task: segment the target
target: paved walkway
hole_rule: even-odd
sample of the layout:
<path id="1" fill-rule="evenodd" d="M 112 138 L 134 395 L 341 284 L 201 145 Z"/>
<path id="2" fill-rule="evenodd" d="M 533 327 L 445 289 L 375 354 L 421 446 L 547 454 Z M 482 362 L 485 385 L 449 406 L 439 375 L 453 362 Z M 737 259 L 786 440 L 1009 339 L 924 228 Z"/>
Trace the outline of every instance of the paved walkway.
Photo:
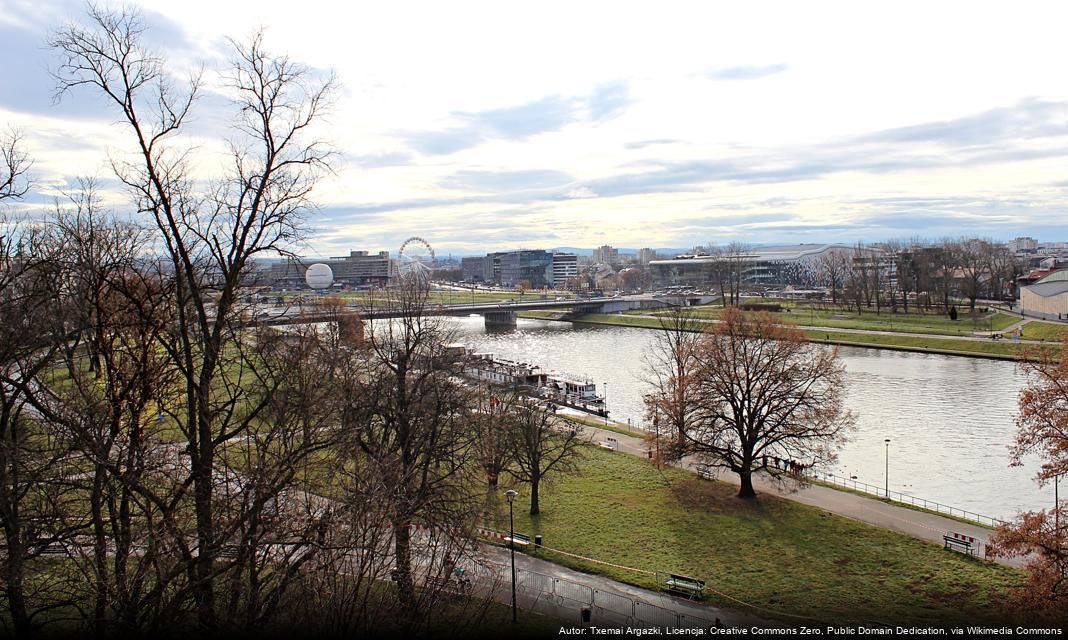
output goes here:
<path id="1" fill-rule="evenodd" d="M 992 533 L 990 529 L 929 513 L 887 503 L 880 500 L 822 486 L 810 484 L 796 490 L 784 487 L 778 481 L 758 473 L 754 478 L 754 485 L 758 492 L 770 494 L 819 508 L 835 514 L 909 535 L 942 546 L 944 542 L 942 536 L 949 531 L 970 536 L 981 542 L 983 550 Z M 647 447 L 641 438 L 621 434 L 613 431 L 587 426 L 584 431 L 595 442 L 603 441 L 607 438 L 615 438 L 618 443 L 618 451 L 644 458 L 648 457 Z M 1025 559 L 1020 557 L 996 559 L 998 563 L 1016 567 L 1023 566 Z M 735 484 L 739 482 L 736 474 L 727 472 L 721 475 L 720 480 Z M 681 461 L 680 466 L 692 470 L 696 469 L 696 461 L 688 458 Z"/>
<path id="2" fill-rule="evenodd" d="M 717 619 L 726 627 L 781 627 L 783 622 L 771 623 L 753 610 L 712 607 L 684 599 L 618 582 L 599 574 L 582 573 L 543 559 L 517 552 L 515 556 L 517 573 L 517 604 L 522 611 L 534 611 L 579 626 L 583 607 L 591 610 L 591 624 L 597 626 L 616 626 L 627 623 L 638 626 L 657 621 L 655 614 L 640 620 L 642 605 L 648 605 L 688 617 L 692 622 L 683 621 L 685 626 L 712 626 Z M 488 560 L 497 565 L 501 572 L 491 596 L 499 602 L 510 604 L 511 596 L 509 548 L 484 544 L 483 550 Z M 551 592 L 543 586 L 546 578 L 555 582 L 555 590 Z M 638 605 L 628 611 L 627 600 Z M 592 595 L 592 604 L 582 598 L 587 594 Z M 575 586 L 588 587 L 588 591 Z"/>

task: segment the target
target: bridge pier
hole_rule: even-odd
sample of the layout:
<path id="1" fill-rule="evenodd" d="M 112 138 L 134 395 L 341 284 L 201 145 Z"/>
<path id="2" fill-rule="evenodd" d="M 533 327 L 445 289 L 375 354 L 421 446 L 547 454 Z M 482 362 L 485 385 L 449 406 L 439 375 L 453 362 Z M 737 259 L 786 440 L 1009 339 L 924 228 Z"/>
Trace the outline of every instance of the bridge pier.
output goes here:
<path id="1" fill-rule="evenodd" d="M 487 312 L 484 314 L 485 326 L 487 329 L 494 328 L 515 328 L 517 324 L 517 313 L 514 311 L 500 311 L 496 312 Z"/>

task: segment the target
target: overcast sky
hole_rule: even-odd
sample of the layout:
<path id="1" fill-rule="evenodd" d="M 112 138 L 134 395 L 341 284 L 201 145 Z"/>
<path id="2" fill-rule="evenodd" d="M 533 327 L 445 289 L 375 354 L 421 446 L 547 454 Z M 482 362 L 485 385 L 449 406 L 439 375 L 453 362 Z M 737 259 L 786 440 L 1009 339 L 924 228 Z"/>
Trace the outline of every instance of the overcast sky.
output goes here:
<path id="1" fill-rule="evenodd" d="M 323 183 L 307 252 L 333 256 L 352 249 L 395 250 L 408 235 L 425 236 L 440 255 L 488 249 L 570 246 L 684 247 L 711 242 L 791 243 L 973 234 L 1005 239 L 1028 234 L 1044 240 L 1068 240 L 1068 6 L 1063 3 L 759 2 L 385 2 L 147 0 L 141 3 L 152 40 L 180 72 L 200 63 L 219 69 L 227 57 L 226 35 L 241 38 L 263 25 L 270 48 L 338 77 L 343 88 L 329 119 L 328 136 L 339 152 L 336 172 Z M 83 12 L 79 2 L 0 0 L 0 126 L 14 125 L 26 131 L 37 184 L 29 206 L 42 206 L 78 176 L 98 175 L 110 189 L 108 156 L 123 150 L 125 130 L 99 100 L 78 92 L 53 105 L 47 33 Z M 201 105 L 193 133 L 205 137 L 205 157 L 215 148 L 209 140 L 227 122 L 226 103 L 208 98 Z M 117 211 L 127 205 L 117 189 L 108 196 Z M 209 178 L 216 164 L 206 159 L 201 177 Z"/>

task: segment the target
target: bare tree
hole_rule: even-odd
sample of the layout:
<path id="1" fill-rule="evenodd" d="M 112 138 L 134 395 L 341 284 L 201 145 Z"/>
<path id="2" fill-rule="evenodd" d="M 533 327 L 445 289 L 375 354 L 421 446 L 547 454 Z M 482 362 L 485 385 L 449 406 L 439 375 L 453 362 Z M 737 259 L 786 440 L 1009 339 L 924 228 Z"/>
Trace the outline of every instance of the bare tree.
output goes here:
<path id="1" fill-rule="evenodd" d="M 143 630 L 147 612 L 165 610 L 173 582 L 184 577 L 174 563 L 157 555 L 159 548 L 169 548 L 152 529 L 152 521 L 174 518 L 174 510 L 162 498 L 175 488 L 158 480 L 159 458 L 150 448 L 150 439 L 161 435 L 155 417 L 174 391 L 175 374 L 157 342 L 174 316 L 166 294 L 167 283 L 155 270 L 139 265 L 140 251 L 146 239 L 146 231 L 97 211 L 93 181 L 82 181 L 82 190 L 70 196 L 73 210 L 58 210 L 51 223 L 52 241 L 57 246 L 54 261 L 63 277 L 61 290 L 67 312 L 51 333 L 62 346 L 63 380 L 39 379 L 30 397 L 37 411 L 67 434 L 84 462 L 92 531 L 90 548 L 77 553 L 93 593 L 92 627 L 100 635 L 119 628 L 131 633 Z M 146 575 L 154 575 L 151 588 L 144 587 Z"/>
<path id="2" fill-rule="evenodd" d="M 497 489 L 500 475 L 505 472 L 514 459 L 515 416 L 512 407 L 518 401 L 515 394 L 505 390 L 489 391 L 479 394 L 477 411 L 472 422 L 475 433 L 475 442 L 479 462 L 485 474 L 487 484 L 491 492 Z"/>
<path id="3" fill-rule="evenodd" d="M 564 472 L 574 471 L 580 456 L 579 446 L 584 442 L 581 437 L 582 427 L 578 425 L 566 425 L 552 412 L 530 400 L 521 400 L 512 406 L 516 421 L 514 464 L 508 472 L 519 481 L 528 483 L 531 491 L 530 502 L 530 515 L 540 514 L 539 492 L 542 482 Z"/>
<path id="4" fill-rule="evenodd" d="M 700 415 L 686 431 L 687 449 L 704 457 L 709 464 L 728 468 L 739 476 L 741 483 L 739 498 L 756 497 L 751 478 L 755 469 L 769 469 L 768 457 L 778 456 L 810 467 L 835 459 L 835 446 L 842 441 L 852 424 L 853 416 L 843 408 L 844 368 L 838 360 L 837 350 L 810 344 L 798 330 L 779 324 L 767 313 L 748 314 L 736 309 L 729 309 L 700 345 L 701 370 L 698 383 L 701 406 Z"/>
<path id="5" fill-rule="evenodd" d="M 917 262 L 915 252 L 915 247 L 902 240 L 891 240 L 885 244 L 889 253 L 888 259 L 894 268 L 896 284 L 901 293 L 901 300 L 904 312 L 908 314 L 910 296 L 917 292 Z"/>
<path id="6" fill-rule="evenodd" d="M 23 197 L 28 191 L 30 186 L 27 175 L 32 164 L 25 149 L 21 132 L 15 129 L 11 129 L 5 134 L 0 136 L 0 201 L 19 198 Z"/>
<path id="7" fill-rule="evenodd" d="M 958 247 L 952 239 L 944 238 L 931 254 L 931 264 L 934 289 L 942 299 L 943 312 L 948 314 L 950 310 L 950 299 L 957 280 L 956 274 L 958 263 Z"/>
<path id="8" fill-rule="evenodd" d="M 677 445 L 685 443 L 685 434 L 695 417 L 699 407 L 697 395 L 697 374 L 700 364 L 698 349 L 704 327 L 700 325 L 684 307 L 675 307 L 659 316 L 660 330 L 654 336 L 651 344 L 644 356 L 644 376 L 652 391 L 644 397 L 647 419 L 655 424 L 658 439 L 662 430 L 671 437 L 670 443 Z"/>
<path id="9" fill-rule="evenodd" d="M 453 337 L 441 319 L 428 314 L 429 290 L 416 272 L 403 280 L 370 310 L 381 312 L 390 319 L 369 321 L 365 344 L 340 389 L 346 402 L 342 415 L 343 444 L 354 464 L 360 464 L 365 475 L 389 488 L 389 522 L 394 542 L 393 557 L 398 598 L 406 617 L 414 622 L 424 614 L 415 589 L 412 529 L 419 524 L 449 536 L 460 546 L 470 535 L 472 525 L 480 510 L 482 493 L 473 489 L 481 484 L 472 478 L 476 450 L 471 425 L 475 397 L 454 375 L 455 356 L 448 347 Z"/>
<path id="10" fill-rule="evenodd" d="M 849 253 L 839 250 L 831 250 L 820 255 L 816 260 L 815 268 L 817 277 L 821 283 L 830 287 L 833 305 L 838 305 L 838 294 L 845 284 L 849 269 Z"/>
<path id="11" fill-rule="evenodd" d="M 869 277 L 870 271 L 865 264 L 862 245 L 858 243 L 854 247 L 850 256 L 845 278 L 846 294 L 855 304 L 858 314 L 862 313 L 865 301 L 870 289 Z"/>
<path id="12" fill-rule="evenodd" d="M 990 251 L 990 242 L 973 238 L 962 238 L 953 243 L 955 251 L 955 262 L 960 277 L 956 279 L 962 295 L 969 300 L 970 308 L 974 316 L 976 306 L 976 300 L 980 297 L 985 276 L 987 276 L 988 258 Z"/>
<path id="13" fill-rule="evenodd" d="M 0 415 L 0 526 L 3 536 L 4 556 L 0 575 L 8 617 L 16 635 L 31 635 L 41 626 L 40 616 L 75 601 L 80 592 L 72 583 L 56 584 L 63 577 L 40 566 L 40 557 L 57 546 L 61 547 L 85 526 L 86 514 L 74 483 L 70 479 L 73 469 L 68 460 L 71 449 L 70 440 L 58 433 L 34 411 L 27 398 L 34 379 L 44 371 L 50 371 L 63 342 L 50 340 L 43 330 L 61 310 L 56 296 L 59 280 L 50 253 L 53 248 L 38 227 L 0 220 Z"/>
<path id="14" fill-rule="evenodd" d="M 985 270 L 989 275 L 988 294 L 993 301 L 1004 301 L 1007 297 L 1006 284 L 1014 283 L 1016 274 L 1014 267 L 1016 262 L 1012 253 L 1004 243 L 988 242 L 985 258 L 986 263 Z"/>
<path id="15" fill-rule="evenodd" d="M 120 179 L 136 194 L 139 208 L 154 220 L 160 247 L 173 274 L 176 319 L 162 345 L 185 382 L 183 407 L 169 412 L 186 440 L 190 461 L 197 544 L 190 574 L 200 628 L 209 632 L 217 627 L 215 563 L 223 542 L 219 531 L 233 529 L 234 523 L 219 525 L 214 482 L 218 448 L 248 432 L 269 400 L 269 394 L 250 395 L 240 376 L 233 380 L 227 375 L 256 365 L 240 342 L 249 338 L 238 326 L 238 291 L 255 255 L 286 252 L 299 233 L 299 225 L 318 177 L 330 157 L 328 151 L 308 134 L 332 95 L 333 80 L 316 81 L 310 70 L 285 58 L 268 54 L 258 33 L 246 44 L 233 43 L 235 54 L 228 82 L 238 107 L 237 135 L 230 143 L 230 170 L 205 195 L 195 192 L 191 155 L 172 144 L 191 113 L 200 89 L 200 77 L 194 77 L 179 91 L 167 72 L 165 61 L 147 50 L 141 16 L 130 10 L 111 11 L 90 5 L 90 26 L 68 25 L 51 36 L 51 45 L 64 59 L 56 74 L 60 95 L 88 86 L 104 96 L 120 113 L 138 150 L 139 161 L 115 166 Z"/>

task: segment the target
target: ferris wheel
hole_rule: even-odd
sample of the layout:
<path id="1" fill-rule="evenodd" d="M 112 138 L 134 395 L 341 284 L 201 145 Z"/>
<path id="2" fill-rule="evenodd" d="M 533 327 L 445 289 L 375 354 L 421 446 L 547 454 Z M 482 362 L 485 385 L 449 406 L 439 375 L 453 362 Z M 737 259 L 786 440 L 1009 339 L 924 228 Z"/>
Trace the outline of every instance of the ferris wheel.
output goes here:
<path id="1" fill-rule="evenodd" d="M 416 275 L 427 280 L 431 277 L 435 264 L 435 254 L 430 244 L 421 237 L 411 237 L 402 244 L 398 252 L 398 268 L 401 276 Z"/>

